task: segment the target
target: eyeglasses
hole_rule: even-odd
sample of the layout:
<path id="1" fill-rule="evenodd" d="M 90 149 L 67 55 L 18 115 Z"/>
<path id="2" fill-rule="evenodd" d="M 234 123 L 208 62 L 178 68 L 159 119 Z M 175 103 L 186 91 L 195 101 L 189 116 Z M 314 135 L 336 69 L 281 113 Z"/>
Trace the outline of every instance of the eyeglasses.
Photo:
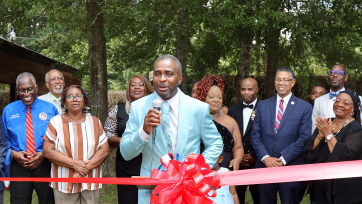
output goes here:
<path id="1" fill-rule="evenodd" d="M 349 103 L 351 102 L 344 100 L 346 101 L 339 100 L 341 99 L 337 99 L 336 98 L 335 103 L 339 104 L 340 103 L 345 104 L 343 105 L 348 106 L 352 104 L 354 103 Z"/>
<path id="2" fill-rule="evenodd" d="M 75 98 L 76 100 L 77 101 L 82 101 L 83 99 L 83 95 L 77 95 L 75 96 L 71 95 L 67 95 L 66 98 L 67 101 L 74 101 Z"/>
<path id="3" fill-rule="evenodd" d="M 329 71 L 329 75 L 332 76 L 336 74 L 336 72 L 338 76 L 343 76 L 345 73 L 345 71 L 339 71 L 331 70 L 333 71 Z"/>
<path id="4" fill-rule="evenodd" d="M 282 81 L 286 83 L 293 80 L 295 79 L 287 79 L 283 78 L 285 79 L 276 78 L 275 81 L 277 82 L 281 82 Z"/>

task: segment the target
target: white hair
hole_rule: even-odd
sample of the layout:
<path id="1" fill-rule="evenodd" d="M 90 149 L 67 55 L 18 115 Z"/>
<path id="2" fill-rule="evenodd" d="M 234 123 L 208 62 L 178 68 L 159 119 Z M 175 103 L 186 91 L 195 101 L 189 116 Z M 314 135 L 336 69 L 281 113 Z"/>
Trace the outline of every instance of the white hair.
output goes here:
<path id="1" fill-rule="evenodd" d="M 64 81 L 64 77 L 63 73 L 56 69 L 53 69 L 49 71 L 45 74 L 45 82 L 46 82 L 50 81 L 48 79 L 48 75 L 50 72 L 55 70 L 60 72 L 62 75 Z"/>
<path id="2" fill-rule="evenodd" d="M 19 74 L 16 80 L 16 86 L 18 86 L 18 82 L 24 78 L 28 78 L 29 77 L 32 81 L 34 84 L 35 85 L 36 85 L 36 81 L 35 77 L 30 73 L 28 72 L 24 72 L 20 74 Z"/>

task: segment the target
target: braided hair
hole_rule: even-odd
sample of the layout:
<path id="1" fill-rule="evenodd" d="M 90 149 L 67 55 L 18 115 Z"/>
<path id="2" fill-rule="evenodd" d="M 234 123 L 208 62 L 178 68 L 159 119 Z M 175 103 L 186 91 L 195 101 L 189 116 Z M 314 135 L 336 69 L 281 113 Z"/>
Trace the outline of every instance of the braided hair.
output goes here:
<path id="1" fill-rule="evenodd" d="M 207 94 L 209 90 L 212 86 L 218 86 L 221 90 L 223 94 L 224 92 L 224 87 L 225 89 L 224 81 L 220 76 L 216 75 L 206 75 L 198 82 L 197 89 L 197 94 L 196 98 L 202 101 L 205 101 Z"/>

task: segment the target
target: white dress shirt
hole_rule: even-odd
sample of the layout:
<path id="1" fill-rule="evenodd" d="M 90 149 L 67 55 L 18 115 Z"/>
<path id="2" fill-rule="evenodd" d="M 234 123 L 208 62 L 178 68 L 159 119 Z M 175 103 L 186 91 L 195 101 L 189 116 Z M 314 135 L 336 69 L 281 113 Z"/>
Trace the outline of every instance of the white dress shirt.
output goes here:
<path id="1" fill-rule="evenodd" d="M 167 101 L 170 105 L 169 115 L 170 117 L 171 138 L 172 142 L 172 147 L 173 155 L 175 152 L 177 143 L 178 131 L 178 127 L 179 109 L 180 95 L 178 91 L 177 91 L 176 95 Z M 139 130 L 139 134 L 142 139 L 146 142 L 148 142 L 150 138 L 152 133 L 148 134 L 143 130 L 143 126 L 141 126 Z M 157 99 L 161 100 L 163 102 L 165 101 L 157 94 Z M 161 121 L 162 119 L 162 114 L 161 116 Z"/>
<path id="2" fill-rule="evenodd" d="M 329 118 L 335 118 L 335 114 L 333 110 L 333 106 L 336 99 L 336 97 L 331 98 L 329 99 L 328 108 L 328 114 L 329 112 L 328 117 Z M 344 86 L 341 90 L 338 90 L 341 92 L 345 90 Z M 329 91 L 333 93 L 336 93 L 331 90 Z"/>
<path id="3" fill-rule="evenodd" d="M 244 135 L 250 119 L 251 115 L 253 111 L 253 109 L 248 108 L 244 108 L 243 111 L 243 135 Z M 257 99 L 255 99 L 252 103 L 248 104 L 246 104 L 243 100 L 243 104 L 246 105 L 253 105 L 254 108 L 257 101 Z"/>
<path id="4" fill-rule="evenodd" d="M 276 114 L 275 121 L 277 120 L 278 110 L 281 99 L 283 99 L 284 100 L 283 105 L 283 115 L 286 109 L 290 99 L 292 95 L 292 93 L 290 93 L 290 94 L 283 98 L 280 97 L 278 93 L 277 95 L 277 99 L 276 110 Z M 282 155 L 279 159 L 282 159 L 283 164 L 286 165 L 286 161 L 284 159 Z M 267 157 L 269 157 L 269 155 L 265 155 L 261 160 L 264 164 L 264 159 Z"/>

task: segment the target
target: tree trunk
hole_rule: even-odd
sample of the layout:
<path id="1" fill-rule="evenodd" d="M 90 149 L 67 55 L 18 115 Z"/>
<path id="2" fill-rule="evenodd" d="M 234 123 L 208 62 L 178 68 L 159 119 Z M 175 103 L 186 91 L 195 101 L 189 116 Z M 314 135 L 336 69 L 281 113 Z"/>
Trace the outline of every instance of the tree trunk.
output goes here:
<path id="1" fill-rule="evenodd" d="M 238 66 L 237 67 L 237 74 L 238 84 L 236 84 L 236 101 L 238 104 L 241 100 L 240 85 L 242 81 L 243 80 L 249 76 L 251 60 L 251 55 L 253 35 L 249 26 L 241 29 L 242 38 L 241 43 L 241 48 Z"/>
<path id="2" fill-rule="evenodd" d="M 176 40 L 176 56 L 179 60 L 181 64 L 182 67 L 183 81 L 180 86 L 180 88 L 186 95 L 187 93 L 187 69 L 186 71 L 187 65 L 187 52 L 188 44 L 187 29 L 186 24 L 187 12 L 185 9 L 181 9 L 178 13 L 178 22 Z"/>
<path id="3" fill-rule="evenodd" d="M 273 23 L 271 18 L 269 18 L 268 23 L 268 30 L 266 36 L 266 45 L 267 53 L 268 57 L 267 62 L 266 83 L 265 95 L 264 96 L 265 99 L 275 96 L 276 92 L 275 87 L 275 75 L 278 68 L 279 48 L 279 44 L 280 30 L 277 26 L 273 26 Z"/>
<path id="4" fill-rule="evenodd" d="M 103 125 L 107 117 L 107 106 L 108 102 L 107 91 L 107 78 L 106 55 L 106 43 L 105 38 L 103 32 L 104 32 L 103 15 L 101 12 L 101 4 L 104 2 L 101 0 L 89 0 L 86 4 L 88 22 L 90 23 L 90 27 L 88 29 L 88 34 L 90 66 L 90 100 L 91 114 L 99 118 Z"/>
<path id="5" fill-rule="evenodd" d="M 107 117 L 108 110 L 107 109 L 108 100 L 107 93 L 107 77 L 106 54 L 106 41 L 104 35 L 103 13 L 102 8 L 103 0 L 88 0 L 86 4 L 88 28 L 89 56 L 90 62 L 90 102 L 91 114 L 99 118 L 103 125 Z M 114 163 L 108 156 L 103 166 L 103 176 L 114 176 L 113 171 L 114 173 Z"/>

